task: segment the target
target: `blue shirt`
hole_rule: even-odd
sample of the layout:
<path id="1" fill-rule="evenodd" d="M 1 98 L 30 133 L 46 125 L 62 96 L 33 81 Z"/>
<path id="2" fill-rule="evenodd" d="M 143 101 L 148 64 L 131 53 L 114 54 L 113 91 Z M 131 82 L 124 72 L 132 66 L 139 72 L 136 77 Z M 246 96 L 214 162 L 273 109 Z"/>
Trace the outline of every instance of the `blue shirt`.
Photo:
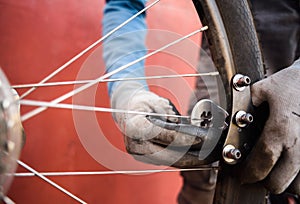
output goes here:
<path id="1" fill-rule="evenodd" d="M 145 40 L 147 29 L 145 19 L 145 13 L 143 13 L 123 27 L 118 30 L 105 40 L 103 44 L 103 56 L 106 66 L 106 72 L 109 72 L 137 59 L 144 56 L 147 52 L 145 44 Z M 103 24 L 103 35 L 105 35 L 145 7 L 146 0 L 108 0 L 104 9 Z M 143 60 L 113 75 L 111 78 L 142 77 L 145 76 L 144 65 L 144 60 Z M 119 82 L 109 82 L 108 85 L 109 94 L 111 94 Z M 142 85 L 147 86 L 146 80 L 138 80 Z"/>

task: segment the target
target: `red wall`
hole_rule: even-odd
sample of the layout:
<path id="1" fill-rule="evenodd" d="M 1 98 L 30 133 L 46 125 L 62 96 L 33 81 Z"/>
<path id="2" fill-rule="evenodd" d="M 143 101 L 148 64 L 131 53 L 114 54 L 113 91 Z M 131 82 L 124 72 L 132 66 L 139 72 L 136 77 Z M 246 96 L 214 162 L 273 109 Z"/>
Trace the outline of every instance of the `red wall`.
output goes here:
<path id="1" fill-rule="evenodd" d="M 71 1 L 51 0 L 0 0 L 0 65 L 13 85 L 38 82 L 79 52 L 101 37 L 101 25 L 102 11 L 104 4 L 104 0 L 75 0 Z M 90 113 L 66 110 L 50 109 L 24 122 L 27 140 L 20 159 L 40 172 L 51 171 L 91 171 L 159 168 L 135 163 L 124 151 L 123 140 L 110 115 L 106 113 Z M 176 197 L 181 185 L 181 179 L 178 173 L 158 173 L 146 175 L 118 175 L 49 177 L 56 182 L 89 203 L 132 203 L 142 203 L 146 204 L 159 203 L 176 203 Z M 200 27 L 190 1 L 179 1 L 165 0 L 149 11 L 148 18 L 149 28 L 156 29 L 149 32 L 148 43 L 151 50 L 168 42 L 180 34 L 186 34 Z M 76 203 L 72 199 L 57 190 L 36 177 L 16 177 L 9 192 L 11 199 L 18 203 Z M 191 42 L 186 42 L 161 54 L 147 60 L 147 74 L 192 73 L 197 59 L 197 49 L 190 49 Z M 104 72 L 104 66 L 101 57 L 101 46 L 93 52 L 90 52 L 49 81 L 60 81 L 80 79 L 92 79 Z M 175 81 L 150 81 L 152 89 L 173 100 L 182 112 L 186 111 L 188 98 L 195 79 Z M 72 99 L 74 103 L 110 107 L 106 92 L 106 84 L 102 84 Z M 26 98 L 29 99 L 49 101 L 73 89 L 73 86 L 40 88 Z M 93 131 L 93 127 L 89 127 L 93 118 L 101 129 Z M 33 108 L 22 106 L 22 114 L 26 113 Z M 107 138 L 108 144 L 102 144 L 100 138 Z M 20 94 L 24 93 L 25 89 L 17 89 Z M 28 172 L 20 167 L 17 172 Z M 73 103 L 70 98 L 63 103 Z M 197 41 L 200 36 L 196 36 L 192 40 Z M 178 55 L 184 55 L 182 60 Z"/>

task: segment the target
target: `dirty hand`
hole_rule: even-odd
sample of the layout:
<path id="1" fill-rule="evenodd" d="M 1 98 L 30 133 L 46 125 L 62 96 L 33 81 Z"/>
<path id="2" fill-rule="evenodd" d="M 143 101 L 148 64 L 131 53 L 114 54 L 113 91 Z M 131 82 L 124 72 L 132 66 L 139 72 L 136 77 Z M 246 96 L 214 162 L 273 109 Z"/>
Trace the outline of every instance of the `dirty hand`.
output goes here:
<path id="1" fill-rule="evenodd" d="M 145 114 L 127 113 L 115 113 L 114 118 L 125 137 L 125 143 L 127 151 L 134 156 L 137 160 L 152 164 L 179 167 L 189 167 L 198 166 L 202 163 L 198 160 L 198 156 L 190 153 L 189 149 L 200 144 L 201 140 L 184 134 L 169 130 L 164 129 L 157 126 L 148 121 Z M 111 98 L 112 108 L 128 111 L 134 111 L 150 113 L 157 113 L 171 115 L 175 115 L 173 107 L 168 100 L 144 89 L 142 85 L 136 82 L 122 82 L 114 91 Z M 178 119 L 174 117 L 167 117 L 167 119 L 174 122 Z"/>
<path id="2" fill-rule="evenodd" d="M 297 60 L 293 65 L 265 79 L 256 83 L 252 87 L 252 98 L 254 106 L 259 106 L 262 102 L 267 101 L 269 105 L 269 109 L 270 113 L 265 125 L 262 133 L 251 153 L 247 159 L 245 168 L 242 177 L 243 182 L 250 183 L 264 180 L 263 181 L 267 189 L 274 193 L 278 194 L 288 189 L 290 193 L 300 194 L 300 177 L 299 173 L 300 167 L 300 60 Z"/>

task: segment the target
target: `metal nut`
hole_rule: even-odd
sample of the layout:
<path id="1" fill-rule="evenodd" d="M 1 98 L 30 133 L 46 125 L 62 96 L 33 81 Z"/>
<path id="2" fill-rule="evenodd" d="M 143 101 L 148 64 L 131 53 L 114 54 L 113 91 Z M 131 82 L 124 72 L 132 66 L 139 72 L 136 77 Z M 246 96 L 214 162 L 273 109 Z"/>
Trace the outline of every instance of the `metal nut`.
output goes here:
<path id="1" fill-rule="evenodd" d="M 244 112 L 246 111 L 238 111 L 235 116 L 235 122 L 237 125 L 238 126 L 241 128 L 245 127 L 251 123 L 253 122 L 253 116 L 249 113 Z"/>
<path id="2" fill-rule="evenodd" d="M 232 145 L 226 145 L 223 149 L 223 157 L 226 163 L 227 162 L 229 164 L 234 164 L 240 159 L 242 155 L 239 149 L 236 148 Z"/>
<path id="3" fill-rule="evenodd" d="M 246 88 L 245 87 L 250 85 L 251 84 L 251 80 L 248 76 L 240 75 L 242 74 L 237 74 L 233 77 L 233 81 L 232 81 L 234 88 L 238 91 L 242 91 Z"/>

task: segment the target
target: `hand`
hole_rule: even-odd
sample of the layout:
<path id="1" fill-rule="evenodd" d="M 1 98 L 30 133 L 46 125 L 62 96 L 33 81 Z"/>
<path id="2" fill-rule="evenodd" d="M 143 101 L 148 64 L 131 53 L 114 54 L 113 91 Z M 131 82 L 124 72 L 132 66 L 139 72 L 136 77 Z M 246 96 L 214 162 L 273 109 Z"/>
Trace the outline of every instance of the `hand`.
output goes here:
<path id="1" fill-rule="evenodd" d="M 262 133 L 251 153 L 247 159 L 245 168 L 242 177 L 243 182 L 250 183 L 263 180 L 267 189 L 276 194 L 281 193 L 289 187 L 288 191 L 300 195 L 300 177 L 299 173 L 300 167 L 300 60 L 297 60 L 292 66 L 256 83 L 252 87 L 252 98 L 254 106 L 259 106 L 262 102 L 267 101 L 269 105 L 270 113 L 265 125 Z"/>
<path id="2" fill-rule="evenodd" d="M 198 160 L 198 155 L 188 152 L 190 148 L 196 147 L 202 142 L 200 139 L 186 135 L 177 132 L 164 129 L 154 125 L 146 119 L 146 115 L 127 113 L 115 113 L 114 118 L 124 135 L 126 148 L 128 152 L 134 156 L 137 160 L 152 164 L 179 167 L 192 167 L 201 165 L 201 161 Z M 134 82 L 125 82 L 118 85 L 118 86 L 112 95 L 112 107 L 116 109 L 121 109 L 127 111 L 136 111 L 150 113 L 152 112 L 157 113 L 171 115 L 175 115 L 173 107 L 168 100 L 144 89 L 141 84 Z M 171 121 L 176 121 L 177 117 L 167 117 L 165 118 Z"/>

